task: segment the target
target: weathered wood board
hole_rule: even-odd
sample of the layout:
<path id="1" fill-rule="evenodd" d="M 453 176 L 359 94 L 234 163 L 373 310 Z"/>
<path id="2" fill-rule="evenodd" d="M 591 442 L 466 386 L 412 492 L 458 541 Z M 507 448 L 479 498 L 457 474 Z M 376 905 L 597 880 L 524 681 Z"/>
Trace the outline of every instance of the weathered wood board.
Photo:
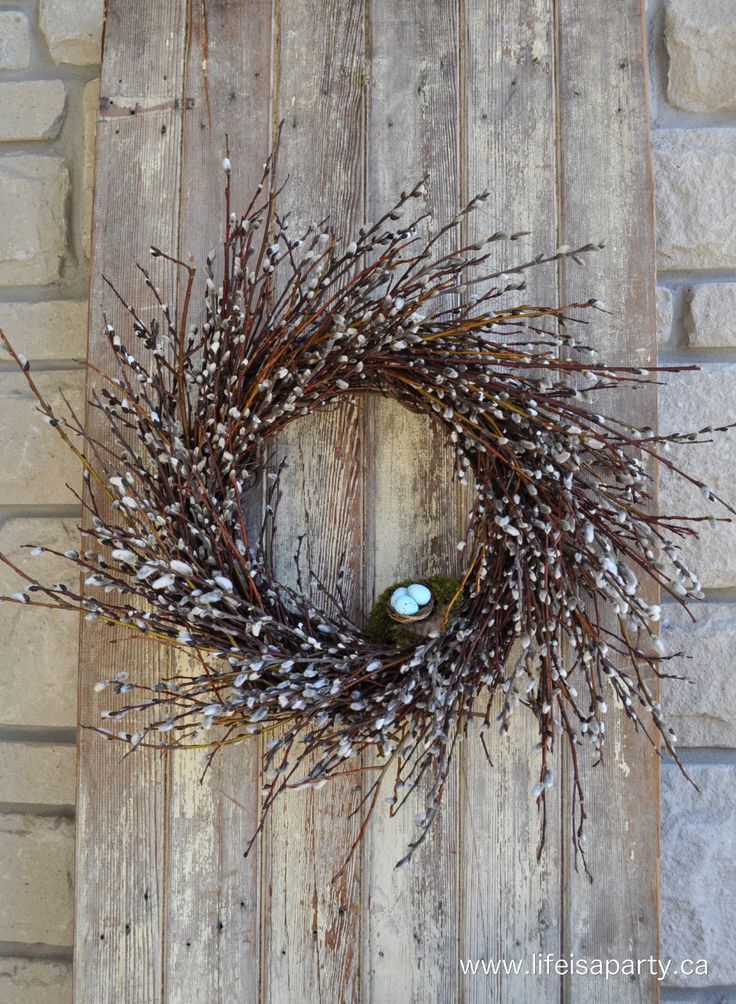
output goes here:
<path id="1" fill-rule="evenodd" d="M 584 233 L 607 244 L 605 252 L 595 256 L 584 272 L 563 270 L 560 294 L 564 303 L 585 298 L 592 287 L 612 312 L 596 326 L 591 342 L 616 364 L 650 366 L 657 360 L 653 323 L 655 289 L 653 280 L 654 233 L 649 146 L 646 87 L 646 60 L 640 4 L 622 4 L 615 12 L 597 3 L 561 4 L 559 22 L 560 163 L 559 184 L 563 244 Z M 570 865 L 569 815 L 564 820 L 562 846 L 568 878 L 563 889 L 563 954 L 584 958 L 600 955 L 615 959 L 656 957 L 659 799 L 657 765 L 653 756 L 648 761 L 648 774 L 640 773 L 642 756 L 646 756 L 642 740 L 625 717 L 618 714 L 608 725 L 608 759 L 604 769 L 586 770 L 588 812 L 606 828 L 604 840 L 591 835 L 588 859 L 597 882 L 593 885 Z M 579 975 L 568 982 L 569 999 L 573 1001 L 592 996 L 599 1002 L 646 1002 L 658 999 L 657 979 L 651 974 L 636 980 L 601 981 Z M 626 407 L 626 419 L 639 426 L 657 426 L 656 389 L 606 402 L 608 408 Z"/>
<path id="2" fill-rule="evenodd" d="M 472 228 L 532 230 L 519 254 L 588 239 L 606 239 L 608 249 L 583 273 L 540 272 L 526 296 L 550 301 L 597 295 L 615 314 L 594 335 L 610 351 L 645 363 L 653 358 L 653 227 L 641 0 L 612 5 L 601 0 L 419 0 L 159 0 L 108 0 L 98 130 L 89 355 L 96 365 L 110 364 L 99 328 L 102 308 L 125 331 L 125 318 L 100 279 L 106 272 L 131 299 L 144 295 L 130 262 L 144 259 L 151 242 L 198 262 L 222 238 L 222 161 L 227 137 L 237 193 L 245 197 L 255 181 L 279 120 L 284 119 L 281 164 L 296 222 L 330 212 L 336 229 L 356 227 L 429 171 L 427 207 L 438 221 L 450 215 L 465 196 L 487 187 L 493 194 Z M 75 1000 L 82 1004 L 215 1004 L 219 1002 L 499 1002 L 656 1001 L 655 984 L 532 972 L 533 958 L 643 958 L 657 954 L 657 760 L 620 720 L 611 724 L 611 762 L 589 773 L 593 886 L 573 866 L 564 760 L 542 865 L 536 864 L 537 816 L 531 796 L 534 732 L 520 724 L 509 740 L 493 742 L 494 769 L 471 740 L 458 757 L 435 832 L 407 870 L 393 867 L 414 830 L 414 807 L 392 822 L 377 814 L 359 851 L 334 883 L 361 818 L 344 818 L 361 796 L 359 778 L 281 802 L 249 858 L 242 853 L 257 818 L 261 782 L 259 741 L 227 751 L 200 785 L 201 764 L 184 755 L 164 758 L 140 752 L 121 763 L 117 749 L 82 731 L 79 747 Z M 279 524 L 282 574 L 291 575 L 292 540 L 306 529 L 308 556 L 328 583 L 342 566 L 356 618 L 365 615 L 377 593 L 399 576 L 455 571 L 467 499 L 455 489 L 449 448 L 432 424 L 384 400 L 370 397 L 292 426 L 277 446 L 290 460 Z M 144 643 L 117 640 L 96 625 L 83 623 L 79 721 L 93 724 L 104 705 L 91 686 L 113 666 L 152 680 L 177 658 Z M 521 962 L 520 974 L 463 974 L 459 961 Z M 632 420 L 653 425 L 656 401 L 650 393 L 638 394 Z M 161 267 L 156 282 L 177 296 L 176 272 Z M 98 416 L 89 411 L 88 426 L 104 435 Z"/>

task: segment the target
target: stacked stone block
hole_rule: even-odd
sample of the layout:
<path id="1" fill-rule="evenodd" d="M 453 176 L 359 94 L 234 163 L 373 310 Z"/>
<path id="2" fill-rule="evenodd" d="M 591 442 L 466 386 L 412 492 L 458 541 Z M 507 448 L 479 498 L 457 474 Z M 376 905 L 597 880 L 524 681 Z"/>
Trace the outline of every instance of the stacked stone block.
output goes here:
<path id="1" fill-rule="evenodd" d="M 0 10 L 0 324 L 21 353 L 29 357 L 45 393 L 53 399 L 64 393 L 80 407 L 83 401 L 83 373 L 73 360 L 85 356 L 93 161 L 103 0 L 16 0 Z M 72 1000 L 71 963 L 73 904 L 77 619 L 5 605 L 0 606 L 0 1000 L 5 1004 L 67 1004 Z M 20 545 L 33 540 L 63 549 L 78 542 L 78 506 L 64 483 L 79 485 L 79 470 L 52 431 L 38 415 L 12 363 L 4 354 L 0 359 L 0 549 L 12 559 L 29 561 Z M 21 586 L 4 565 L 0 570 L 0 591 L 9 592 Z M 62 578 L 69 570 L 47 564 L 48 575 Z"/>
<path id="2" fill-rule="evenodd" d="M 734 0 L 657 0 L 650 4 L 650 38 L 657 223 L 659 334 L 662 362 L 700 364 L 701 372 L 670 377 L 660 394 L 660 425 L 663 432 L 736 422 L 736 24 Z M 669 667 L 694 682 L 668 681 L 663 688 L 664 701 L 677 732 L 683 761 L 699 792 L 668 762 L 662 769 L 661 891 L 661 957 L 674 959 L 707 959 L 708 977 L 668 976 L 662 1002 L 736 1003 L 736 881 L 732 862 L 736 856 L 736 523 L 703 528 L 700 539 L 682 547 L 702 578 L 707 600 L 695 610 L 695 624 L 674 604 L 663 605 L 662 634 L 671 652 L 687 652 Z M 736 501 L 736 435 L 734 431 L 706 446 L 673 450 L 704 482 L 732 502 Z M 661 478 L 662 507 L 674 512 L 714 512 L 698 494 L 674 485 L 663 470 Z"/>

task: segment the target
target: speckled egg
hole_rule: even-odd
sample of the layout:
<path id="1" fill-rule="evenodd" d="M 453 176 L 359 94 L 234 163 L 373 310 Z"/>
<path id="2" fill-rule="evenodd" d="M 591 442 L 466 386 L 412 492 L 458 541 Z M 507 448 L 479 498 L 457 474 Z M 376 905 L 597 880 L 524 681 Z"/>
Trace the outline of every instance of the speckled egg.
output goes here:
<path id="1" fill-rule="evenodd" d="M 409 596 L 416 602 L 419 607 L 425 606 L 431 601 L 432 597 L 431 591 L 424 585 L 419 583 L 414 583 L 409 585 L 406 591 Z"/>
<path id="2" fill-rule="evenodd" d="M 397 587 L 391 595 L 390 600 L 391 605 L 394 606 L 395 601 L 397 601 L 399 597 L 407 595 L 407 589 L 404 587 Z"/>
<path id="3" fill-rule="evenodd" d="M 405 590 L 402 595 L 397 596 L 394 594 L 391 600 L 391 606 L 396 613 L 402 616 L 412 616 L 418 613 L 419 608 L 418 604 Z"/>

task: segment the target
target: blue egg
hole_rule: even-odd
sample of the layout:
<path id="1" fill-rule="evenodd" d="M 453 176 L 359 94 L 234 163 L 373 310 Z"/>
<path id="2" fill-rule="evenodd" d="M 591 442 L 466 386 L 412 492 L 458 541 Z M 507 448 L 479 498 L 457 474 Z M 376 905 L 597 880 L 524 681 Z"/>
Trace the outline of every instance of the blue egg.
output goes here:
<path id="1" fill-rule="evenodd" d="M 391 605 L 395 612 L 403 616 L 412 616 L 419 612 L 419 606 L 415 600 L 406 593 L 391 600 Z"/>
<path id="2" fill-rule="evenodd" d="M 395 601 L 400 597 L 407 594 L 407 589 L 404 587 L 399 587 L 394 590 L 391 596 L 390 601 L 391 605 L 394 606 Z"/>
<path id="3" fill-rule="evenodd" d="M 425 586 L 419 583 L 414 583 L 409 586 L 407 590 L 408 595 L 421 607 L 425 606 L 431 601 L 432 597 L 431 591 Z"/>

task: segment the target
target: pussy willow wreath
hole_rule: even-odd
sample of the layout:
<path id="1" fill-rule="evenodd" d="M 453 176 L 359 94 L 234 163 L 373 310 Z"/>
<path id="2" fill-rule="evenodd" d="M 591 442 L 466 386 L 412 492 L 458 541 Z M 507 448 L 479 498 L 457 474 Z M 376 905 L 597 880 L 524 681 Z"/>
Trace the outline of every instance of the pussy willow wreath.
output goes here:
<path id="1" fill-rule="evenodd" d="M 606 707 L 612 697 L 649 738 L 678 758 L 654 691 L 667 657 L 656 635 L 660 611 L 643 595 L 649 581 L 679 602 L 702 595 L 697 577 L 681 560 L 678 540 L 694 532 L 689 520 L 654 513 L 651 478 L 655 460 L 698 486 L 712 502 L 714 493 L 671 463 L 662 444 L 705 441 L 714 430 L 663 437 L 587 406 L 591 395 L 652 382 L 644 369 L 606 365 L 571 335 L 588 311 L 605 309 L 597 300 L 557 307 L 496 305 L 504 294 L 523 290 L 525 269 L 563 259 L 577 262 L 599 246 L 590 243 L 495 269 L 498 244 L 523 235 L 498 233 L 463 245 L 466 220 L 489 196 L 483 192 L 427 239 L 426 213 L 402 223 L 409 207 L 425 199 L 424 181 L 351 240 L 339 240 L 324 220 L 295 235 L 279 209 L 273 157 L 246 212 L 231 213 L 231 165 L 224 160 L 227 213 L 221 273 L 214 252 L 207 258 L 204 315 L 193 317 L 194 267 L 153 247 L 150 253 L 182 268 L 187 281 L 178 318 L 143 268 L 159 317 L 128 304 L 133 334 L 127 339 L 105 323 L 117 364 L 112 373 L 95 372 L 90 404 L 104 415 L 111 436 L 103 446 L 73 413 L 59 417 L 36 389 L 26 361 L 11 349 L 48 419 L 84 465 L 85 549 L 63 555 L 84 571 L 84 590 L 46 583 L 11 565 L 27 584 L 7 601 L 85 611 L 86 617 L 188 650 L 198 659 L 198 671 L 142 686 L 123 670 L 96 685 L 126 699 L 102 714 L 111 723 L 139 711 L 137 731 L 96 730 L 113 741 L 158 749 L 208 746 L 210 758 L 223 746 L 269 729 L 264 746 L 267 778 L 261 823 L 277 795 L 293 787 L 318 784 L 354 767 L 362 752 L 377 753 L 362 807 L 369 813 L 385 775 L 393 776 L 392 814 L 420 784 L 424 803 L 404 864 L 433 825 L 458 739 L 496 726 L 504 735 L 519 708 L 538 723 L 539 775 L 533 790 L 544 820 L 545 792 L 553 783 L 552 754 L 560 736 L 568 740 L 574 774 L 574 840 L 578 852 L 586 814 L 577 748 L 588 745 L 596 761 L 604 755 Z M 376 641 L 348 617 L 339 582 L 305 592 L 276 578 L 273 557 L 280 484 L 271 441 L 288 423 L 366 392 L 383 394 L 439 423 L 454 446 L 457 478 L 475 491 L 467 528 L 465 574 L 441 621 L 427 636 L 402 643 Z M 268 485 L 261 531 L 248 533 L 247 510 L 262 483 Z"/>

